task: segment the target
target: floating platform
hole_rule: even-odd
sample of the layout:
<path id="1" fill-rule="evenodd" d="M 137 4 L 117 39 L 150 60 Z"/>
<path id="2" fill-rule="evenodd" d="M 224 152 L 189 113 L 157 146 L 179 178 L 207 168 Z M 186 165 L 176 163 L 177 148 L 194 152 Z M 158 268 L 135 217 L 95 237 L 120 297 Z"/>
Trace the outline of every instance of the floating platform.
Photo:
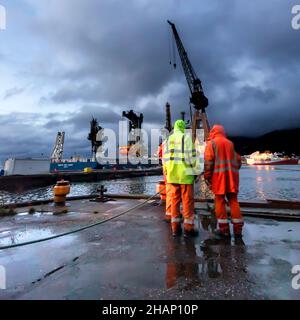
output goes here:
<path id="1" fill-rule="evenodd" d="M 0 247 L 15 246 L 21 243 L 50 237 L 96 223 L 96 226 L 47 241 L 6 249 L 0 249 L 0 264 L 6 268 L 6 290 L 0 290 L 0 299 L 191 299 L 300 299 L 300 291 L 292 288 L 292 266 L 299 264 L 300 250 L 300 223 L 296 221 L 279 221 L 270 217 L 269 219 L 246 216 L 243 242 L 218 242 L 210 241 L 211 231 L 215 224 L 207 205 L 204 201 L 195 203 L 200 217 L 195 223 L 201 234 L 195 239 L 173 238 L 170 229 L 170 225 L 163 221 L 164 208 L 155 197 L 145 203 L 146 196 L 115 196 L 114 200 L 103 203 L 93 202 L 87 197 L 68 199 L 66 207 L 54 207 L 50 201 L 34 203 L 30 206 L 18 206 L 16 216 L 0 218 Z M 294 217 L 300 215 L 299 210 L 293 210 Z M 255 210 L 251 208 L 243 208 L 249 212 Z M 276 210 L 268 209 L 273 215 Z M 281 208 L 277 214 L 283 213 Z"/>
<path id="2" fill-rule="evenodd" d="M 135 177 L 157 175 L 162 175 L 162 167 L 157 167 L 155 168 L 134 169 L 110 170 L 112 169 L 96 170 L 90 173 L 80 172 L 64 172 L 34 175 L 30 175 L 0 176 L 0 190 L 10 191 L 15 192 L 21 192 L 28 189 L 43 187 L 55 184 L 58 180 L 62 179 L 67 180 L 71 182 L 92 182 L 111 179 L 126 178 L 130 178 Z"/>

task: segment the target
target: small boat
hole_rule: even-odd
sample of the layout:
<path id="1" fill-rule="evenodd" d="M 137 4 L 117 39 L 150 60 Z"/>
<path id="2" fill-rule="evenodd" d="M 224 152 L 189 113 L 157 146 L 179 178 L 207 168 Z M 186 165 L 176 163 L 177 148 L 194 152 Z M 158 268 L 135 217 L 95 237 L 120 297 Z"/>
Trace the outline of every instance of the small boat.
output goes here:
<path id="1" fill-rule="evenodd" d="M 261 153 L 257 151 L 251 154 L 252 155 L 245 156 L 246 162 L 249 165 L 295 165 L 299 163 L 299 159 L 297 158 L 292 158 L 285 156 L 281 156 L 280 154 L 276 153 L 272 153 L 268 151 Z"/>

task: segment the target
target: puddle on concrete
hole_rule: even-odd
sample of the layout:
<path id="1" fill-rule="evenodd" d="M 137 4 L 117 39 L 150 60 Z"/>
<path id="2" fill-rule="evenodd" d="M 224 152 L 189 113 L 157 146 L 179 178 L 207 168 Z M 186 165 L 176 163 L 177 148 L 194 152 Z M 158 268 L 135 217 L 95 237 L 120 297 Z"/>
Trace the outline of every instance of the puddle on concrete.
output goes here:
<path id="1" fill-rule="evenodd" d="M 285 242 L 293 242 L 299 240 L 300 228 L 300 222 L 282 222 L 278 223 L 278 222 L 272 220 L 270 221 L 262 219 L 257 219 L 255 220 L 247 218 L 246 220 L 247 228 L 245 228 L 245 234 L 247 237 L 247 245 L 253 245 L 259 242 L 263 242 L 265 243 L 270 242 L 274 243 Z"/>
<path id="2" fill-rule="evenodd" d="M 63 210 L 59 210 L 55 211 L 37 211 L 33 213 L 29 213 L 28 211 L 24 212 L 22 212 L 18 213 L 15 217 L 34 217 L 51 216 L 69 215 L 72 215 L 79 214 L 79 212 L 71 211 L 66 212 Z"/>
<path id="3" fill-rule="evenodd" d="M 9 245 L 16 244 L 29 241 L 35 240 L 48 237 L 55 235 L 51 230 L 47 229 L 28 229 L 30 230 L 22 231 L 18 231 L 12 230 L 4 232 L 1 232 L 0 237 L 0 246 L 4 246 Z"/>
<path id="4" fill-rule="evenodd" d="M 238 243 L 233 240 L 220 242 L 203 241 L 200 246 L 199 239 L 192 240 L 189 244 L 181 240 L 176 243 L 173 239 L 168 243 L 166 255 L 164 259 L 166 262 L 166 288 L 170 289 L 174 287 L 188 290 L 192 289 L 202 284 L 219 279 L 223 282 L 229 281 L 239 281 L 256 290 L 260 289 L 262 293 L 270 297 L 280 298 L 285 297 L 290 297 L 294 298 L 294 294 L 291 290 L 290 280 L 291 276 L 291 267 L 296 264 L 299 264 L 300 244 L 299 240 L 300 228 L 300 223 L 294 222 L 279 222 L 271 220 L 247 218 L 244 233 L 244 243 Z M 200 234 L 205 230 L 209 230 L 214 229 L 215 225 L 211 226 L 211 220 L 202 218 Z M 281 291 L 276 292 L 275 288 L 281 288 Z M 267 286 L 268 290 L 264 288 Z"/>
<path id="5" fill-rule="evenodd" d="M 16 216 L 26 216 L 39 217 L 44 215 L 46 216 L 53 215 L 53 212 L 51 211 L 37 211 L 33 213 L 29 213 L 28 211 L 26 212 L 22 212 L 17 214 Z"/>

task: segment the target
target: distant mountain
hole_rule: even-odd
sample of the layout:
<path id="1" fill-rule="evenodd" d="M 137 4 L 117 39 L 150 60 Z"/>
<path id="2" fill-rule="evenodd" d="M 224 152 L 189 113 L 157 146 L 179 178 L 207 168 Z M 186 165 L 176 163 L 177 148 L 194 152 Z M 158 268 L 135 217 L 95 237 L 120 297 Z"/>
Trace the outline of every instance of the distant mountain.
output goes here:
<path id="1" fill-rule="evenodd" d="M 252 138 L 248 137 L 239 136 L 233 137 L 228 138 L 233 141 L 236 149 L 239 153 L 243 155 L 250 154 L 256 151 L 264 151 L 268 150 L 272 152 L 283 152 L 288 155 L 297 154 L 295 155 L 300 155 L 300 128 L 296 128 L 298 129 L 279 130 L 271 132 L 261 136 Z"/>

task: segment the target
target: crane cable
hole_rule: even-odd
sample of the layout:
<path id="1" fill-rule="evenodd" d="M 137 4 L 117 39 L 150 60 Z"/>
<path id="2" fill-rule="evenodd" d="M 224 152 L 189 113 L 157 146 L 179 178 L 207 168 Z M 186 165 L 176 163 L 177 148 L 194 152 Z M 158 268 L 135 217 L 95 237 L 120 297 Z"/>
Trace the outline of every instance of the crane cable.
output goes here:
<path id="1" fill-rule="evenodd" d="M 142 207 L 146 204 L 151 200 L 157 196 L 161 192 L 157 192 L 157 193 L 148 198 L 143 202 L 129 209 L 125 210 L 125 211 L 114 216 L 98 222 L 88 225 L 69 231 L 52 236 L 35 240 L 33 240 L 16 244 L 14 244 L 3 246 L 0 247 L 0 250 L 8 249 L 18 247 L 29 245 L 46 241 L 58 238 L 72 234 L 100 225 L 115 219 L 128 213 Z"/>
<path id="2" fill-rule="evenodd" d="M 170 32 L 169 31 L 169 27 L 167 30 L 167 34 L 168 48 L 169 60 L 169 64 L 172 65 L 172 36 Z"/>
<path id="3" fill-rule="evenodd" d="M 175 46 L 176 46 L 174 34 L 172 38 L 173 54 L 173 66 L 175 70 L 177 65 L 176 56 L 176 50 Z"/>
<path id="4" fill-rule="evenodd" d="M 169 63 L 171 66 L 172 64 L 175 70 L 177 65 L 176 56 L 176 50 L 175 45 L 176 47 L 175 38 L 172 32 L 168 32 L 168 43 L 169 59 Z"/>

